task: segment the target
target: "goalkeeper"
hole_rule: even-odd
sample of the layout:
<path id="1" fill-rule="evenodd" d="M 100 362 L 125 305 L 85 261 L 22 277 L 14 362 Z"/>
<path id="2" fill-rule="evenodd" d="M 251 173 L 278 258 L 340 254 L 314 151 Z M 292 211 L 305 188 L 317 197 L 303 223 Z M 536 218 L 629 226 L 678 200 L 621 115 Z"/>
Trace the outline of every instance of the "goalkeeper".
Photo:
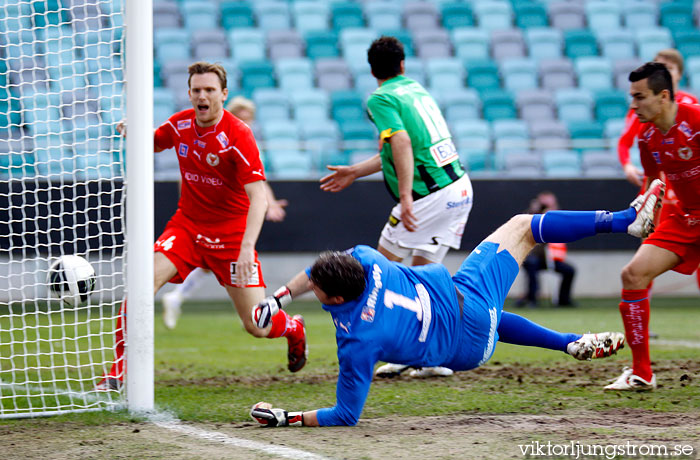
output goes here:
<path id="1" fill-rule="evenodd" d="M 628 233 L 643 238 L 649 234 L 664 191 L 664 184 L 657 180 L 625 210 L 617 212 L 599 211 L 550 211 L 545 214 L 515 216 L 489 236 L 469 255 L 452 278 L 444 266 L 435 263 L 411 268 L 391 261 L 367 246 L 357 246 L 346 252 L 329 252 L 322 254 L 312 266 L 299 273 L 273 297 L 268 297 L 253 310 L 253 319 L 262 328 L 277 310 L 290 302 L 292 297 L 311 290 L 331 315 L 336 326 L 339 366 L 336 406 L 304 412 L 288 412 L 265 402 L 257 403 L 251 410 L 251 416 L 263 426 L 314 426 L 355 425 L 360 417 L 371 383 L 374 365 L 381 360 L 413 366 L 444 366 L 456 370 L 469 370 L 480 366 L 491 358 L 497 341 L 563 351 L 578 359 L 602 358 L 615 353 L 624 343 L 624 334 L 615 332 L 588 334 L 560 333 L 543 327 L 515 314 L 501 311 L 504 301 L 519 271 L 519 266 L 536 243 L 569 242 L 600 233 Z"/>

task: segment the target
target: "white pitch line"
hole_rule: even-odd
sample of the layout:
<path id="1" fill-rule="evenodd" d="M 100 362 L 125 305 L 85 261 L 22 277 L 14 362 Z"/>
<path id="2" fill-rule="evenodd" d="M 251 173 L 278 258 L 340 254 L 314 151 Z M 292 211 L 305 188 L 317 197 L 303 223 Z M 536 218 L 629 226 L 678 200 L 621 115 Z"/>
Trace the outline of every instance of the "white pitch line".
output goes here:
<path id="1" fill-rule="evenodd" d="M 241 448 L 258 451 L 283 458 L 294 459 L 321 460 L 328 460 L 328 458 L 305 451 L 287 447 L 263 443 L 246 439 L 238 438 L 213 431 L 209 431 L 186 425 L 166 414 L 161 413 L 150 417 L 150 421 L 156 426 L 197 438 Z"/>
<path id="2" fill-rule="evenodd" d="M 692 348 L 700 348 L 700 342 L 693 341 L 679 340 L 661 340 L 651 339 L 649 343 L 651 345 L 674 346 Z"/>

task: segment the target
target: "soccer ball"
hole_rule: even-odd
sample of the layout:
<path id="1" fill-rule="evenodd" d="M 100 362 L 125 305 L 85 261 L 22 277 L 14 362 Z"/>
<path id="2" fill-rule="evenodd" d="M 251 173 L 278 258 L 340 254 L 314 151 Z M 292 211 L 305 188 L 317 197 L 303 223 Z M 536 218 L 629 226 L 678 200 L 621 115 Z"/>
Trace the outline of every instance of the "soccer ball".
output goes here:
<path id="1" fill-rule="evenodd" d="M 90 263 L 82 257 L 74 255 L 65 255 L 60 257 L 52 263 L 49 269 L 47 282 L 52 295 L 60 299 L 65 305 L 73 307 L 79 306 L 87 301 L 90 295 L 94 291 L 96 284 L 96 275 L 94 269 Z"/>

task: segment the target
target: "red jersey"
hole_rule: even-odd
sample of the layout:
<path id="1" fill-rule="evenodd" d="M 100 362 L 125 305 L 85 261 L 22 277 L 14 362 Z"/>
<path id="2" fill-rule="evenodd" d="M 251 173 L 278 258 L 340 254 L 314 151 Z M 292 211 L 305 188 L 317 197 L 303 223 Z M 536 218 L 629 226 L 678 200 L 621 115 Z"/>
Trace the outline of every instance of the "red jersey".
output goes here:
<path id="1" fill-rule="evenodd" d="M 180 211 L 189 219 L 195 223 L 207 226 L 219 226 L 229 220 L 237 220 L 247 215 L 250 203 L 244 188 L 246 184 L 265 179 L 264 171 L 257 146 L 251 128 L 224 109 L 222 119 L 215 125 L 204 129 L 196 125 L 194 109 L 188 109 L 173 115 L 155 131 L 154 142 L 157 147 L 164 149 L 175 148 L 179 162 L 182 179 L 181 195 L 178 206 Z"/>
<path id="2" fill-rule="evenodd" d="M 625 125 L 622 134 L 618 141 L 618 155 L 620 163 L 624 166 L 626 164 L 630 161 L 630 149 L 634 143 L 635 138 L 639 135 L 641 123 L 639 121 L 634 111 L 630 109 L 625 118 Z M 677 103 L 692 104 L 698 104 L 698 99 L 692 94 L 680 90 L 675 92 L 675 99 Z"/>
<path id="3" fill-rule="evenodd" d="M 678 104 L 678 109 L 674 124 L 665 135 L 652 123 L 645 123 L 641 124 L 639 143 L 642 165 L 647 176 L 658 176 L 660 172 L 665 173 L 666 179 L 674 191 L 680 207 L 685 213 L 700 214 L 700 105 Z"/>

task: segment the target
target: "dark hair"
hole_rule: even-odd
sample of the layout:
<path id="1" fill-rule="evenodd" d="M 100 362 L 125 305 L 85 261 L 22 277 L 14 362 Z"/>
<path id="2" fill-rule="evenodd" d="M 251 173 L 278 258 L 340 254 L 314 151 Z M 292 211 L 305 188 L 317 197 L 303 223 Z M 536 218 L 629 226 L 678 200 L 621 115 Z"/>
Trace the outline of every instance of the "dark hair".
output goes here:
<path id="1" fill-rule="evenodd" d="M 226 71 L 221 64 L 217 63 L 210 63 L 203 61 L 199 61 L 190 65 L 188 69 L 189 75 L 188 82 L 188 86 L 191 86 L 191 79 L 193 75 L 197 74 L 201 74 L 212 73 L 216 74 L 220 81 L 222 90 L 227 88 L 227 78 Z"/>
<path id="2" fill-rule="evenodd" d="M 341 296 L 346 301 L 350 301 L 359 297 L 365 289 L 365 274 L 361 263 L 351 255 L 345 252 L 327 251 L 321 254 L 311 268 L 310 275 L 310 280 L 324 292 L 328 297 Z"/>
<path id="3" fill-rule="evenodd" d="M 370 65 L 372 73 L 376 78 L 384 80 L 395 77 L 401 73 L 401 61 L 405 60 L 404 48 L 401 42 L 397 38 L 388 36 L 381 36 L 372 43 L 368 51 L 368 62 Z"/>
<path id="4" fill-rule="evenodd" d="M 629 82 L 636 82 L 647 78 L 647 84 L 654 94 L 658 94 L 665 89 L 669 91 L 671 101 L 674 101 L 673 83 L 670 73 L 667 68 L 663 63 L 655 62 L 647 62 L 630 73 L 629 78 Z"/>

